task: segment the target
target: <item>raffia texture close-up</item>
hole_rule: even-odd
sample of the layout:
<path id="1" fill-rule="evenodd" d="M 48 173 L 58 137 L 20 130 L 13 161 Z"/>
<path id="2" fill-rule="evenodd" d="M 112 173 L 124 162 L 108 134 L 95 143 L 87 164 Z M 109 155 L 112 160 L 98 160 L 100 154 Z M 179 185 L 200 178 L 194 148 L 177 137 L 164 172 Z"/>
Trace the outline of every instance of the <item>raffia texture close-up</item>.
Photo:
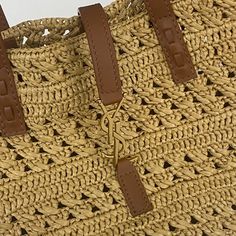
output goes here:
<path id="1" fill-rule="evenodd" d="M 123 1 L 119 0 L 106 8 L 116 51 L 122 83 L 124 100 L 116 118 L 120 123 L 120 135 L 125 141 L 126 147 L 120 157 L 129 157 L 137 169 L 154 209 L 146 214 L 133 218 L 130 214 L 117 181 L 112 159 L 105 155 L 113 151 L 107 140 L 107 133 L 101 128 L 101 120 L 104 115 L 99 99 L 88 42 L 79 18 L 75 17 L 68 19 L 47 19 L 25 22 L 2 33 L 4 38 L 16 37 L 20 48 L 7 50 L 12 65 L 18 92 L 23 108 L 28 130 L 26 135 L 7 138 L 0 137 L 0 235 L 99 235 L 152 236 L 167 235 L 211 236 L 236 235 L 236 30 L 236 2 L 232 0 L 173 0 L 172 4 L 199 78 L 178 86 L 174 83 L 163 53 L 142 1 Z"/>

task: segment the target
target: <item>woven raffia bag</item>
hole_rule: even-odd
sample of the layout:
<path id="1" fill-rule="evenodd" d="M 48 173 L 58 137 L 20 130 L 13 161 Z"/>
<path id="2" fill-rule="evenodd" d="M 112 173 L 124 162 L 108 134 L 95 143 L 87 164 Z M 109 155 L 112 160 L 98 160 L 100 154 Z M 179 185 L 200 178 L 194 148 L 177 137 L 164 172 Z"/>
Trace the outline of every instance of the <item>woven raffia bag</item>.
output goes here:
<path id="1" fill-rule="evenodd" d="M 101 32 L 88 22 L 96 18 L 84 16 L 84 20 L 77 16 L 69 19 L 45 19 L 26 22 L 1 32 L 5 43 L 15 38 L 18 47 L 9 49 L 7 53 L 10 62 L 0 72 L 0 96 L 1 120 L 0 154 L 0 235 L 76 235 L 155 236 L 182 235 L 213 236 L 236 235 L 236 52 L 236 0 L 177 0 L 169 1 L 157 0 L 148 2 L 158 4 L 155 13 L 142 0 L 118 0 L 106 8 L 106 17 L 101 13 L 102 20 L 107 31 Z M 119 68 L 116 84 L 117 99 L 113 100 L 113 95 L 102 101 L 102 88 L 98 83 L 98 74 L 109 70 L 109 55 L 112 51 L 116 54 L 111 56 L 114 69 Z M 14 86 L 11 80 L 12 103 L 22 107 L 24 118 L 19 109 L 11 110 L 4 95 L 8 87 L 6 79 L 11 68 L 20 102 L 14 94 Z M 102 49 L 95 47 L 99 40 L 87 41 L 94 34 L 108 39 L 109 45 L 105 42 Z M 9 123 L 15 113 L 19 117 L 17 122 Z M 108 58 L 103 56 L 106 67 L 99 58 L 103 52 Z M 166 8 L 174 10 L 162 17 Z M 109 40 L 108 22 L 112 37 L 112 44 Z M 93 60 L 97 51 L 98 64 Z M 81 8 L 81 17 L 87 11 Z M 191 72 L 187 77 L 185 69 Z M 174 57 L 177 61 L 171 66 Z"/>

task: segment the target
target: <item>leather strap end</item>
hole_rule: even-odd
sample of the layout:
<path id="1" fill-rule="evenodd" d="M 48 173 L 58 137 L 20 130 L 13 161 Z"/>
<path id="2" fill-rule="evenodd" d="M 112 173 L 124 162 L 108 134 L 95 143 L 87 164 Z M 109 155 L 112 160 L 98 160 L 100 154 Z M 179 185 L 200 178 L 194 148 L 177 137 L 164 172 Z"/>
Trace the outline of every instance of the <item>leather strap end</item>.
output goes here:
<path id="1" fill-rule="evenodd" d="M 143 184 L 141 181 L 140 177 L 136 169 L 131 162 L 127 159 L 123 159 L 118 162 L 117 167 L 117 174 L 119 183 L 127 204 L 130 210 L 131 215 L 134 217 L 144 214 L 152 210 L 153 210 L 153 206 L 149 199 Z"/>

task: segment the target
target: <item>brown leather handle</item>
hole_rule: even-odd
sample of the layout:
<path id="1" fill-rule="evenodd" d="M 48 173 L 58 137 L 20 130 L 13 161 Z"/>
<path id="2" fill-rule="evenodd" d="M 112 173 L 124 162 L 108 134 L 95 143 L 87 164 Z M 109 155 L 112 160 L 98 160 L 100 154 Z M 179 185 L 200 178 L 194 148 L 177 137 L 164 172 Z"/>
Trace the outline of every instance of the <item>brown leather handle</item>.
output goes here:
<path id="1" fill-rule="evenodd" d="M 173 9 L 171 5 L 170 0 L 144 0 L 146 6 L 151 20 L 153 24 L 157 36 L 162 47 L 173 78 L 176 83 L 183 83 L 188 81 L 197 77 L 197 76 L 190 54 L 188 50 L 181 31 L 175 16 Z"/>
<path id="2" fill-rule="evenodd" d="M 26 128 L 22 108 L 18 97 L 15 83 L 14 78 L 9 60 L 7 54 L 6 48 L 16 46 L 16 41 L 13 39 L 4 42 L 1 35 L 1 31 L 5 30 L 9 28 L 9 26 L 1 6 L 0 7 L 0 131 L 3 136 L 12 136 L 26 133 Z"/>
<path id="3" fill-rule="evenodd" d="M 0 35 L 0 129 L 3 136 L 12 136 L 26 133 L 26 128 L 23 114 L 22 110 L 18 96 L 13 74 L 11 68 L 11 67 L 3 41 Z"/>
<path id="4" fill-rule="evenodd" d="M 107 17 L 104 10 L 100 4 L 96 4 L 90 6 L 79 8 L 79 12 L 87 37 L 90 49 L 95 72 L 96 80 L 100 98 L 104 105 L 108 105 L 120 102 L 123 98 L 118 64 L 117 60 L 114 46 L 108 22 Z"/>

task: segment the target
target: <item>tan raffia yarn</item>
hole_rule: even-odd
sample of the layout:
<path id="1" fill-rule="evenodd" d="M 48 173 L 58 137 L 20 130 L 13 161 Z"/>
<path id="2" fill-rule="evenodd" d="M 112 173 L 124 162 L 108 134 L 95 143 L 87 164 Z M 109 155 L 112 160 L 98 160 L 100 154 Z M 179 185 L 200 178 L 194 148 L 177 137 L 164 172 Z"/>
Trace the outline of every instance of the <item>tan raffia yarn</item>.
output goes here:
<path id="1" fill-rule="evenodd" d="M 17 37 L 20 48 L 9 50 L 9 57 L 11 61 L 28 128 L 27 135 L 0 139 L 0 235 L 77 235 L 154 236 L 182 235 L 213 236 L 236 235 L 236 30 L 236 0 L 177 0 L 171 1 L 198 74 L 198 78 L 187 83 L 177 86 L 173 81 L 163 53 L 142 2 L 136 0 L 130 6 L 129 1 L 120 0 L 107 7 L 119 65 L 125 99 L 117 118 L 121 123 L 121 135 L 125 138 L 127 147 L 123 155 L 130 156 L 140 175 L 154 208 L 152 212 L 133 218 L 130 214 L 118 184 L 111 158 L 105 157 L 103 152 L 112 152 L 112 148 L 107 142 L 107 133 L 101 129 L 101 119 L 104 114 L 98 100 L 98 94 L 87 40 L 78 17 L 67 19 L 47 19 L 25 22 L 2 33 L 4 37 Z"/>

